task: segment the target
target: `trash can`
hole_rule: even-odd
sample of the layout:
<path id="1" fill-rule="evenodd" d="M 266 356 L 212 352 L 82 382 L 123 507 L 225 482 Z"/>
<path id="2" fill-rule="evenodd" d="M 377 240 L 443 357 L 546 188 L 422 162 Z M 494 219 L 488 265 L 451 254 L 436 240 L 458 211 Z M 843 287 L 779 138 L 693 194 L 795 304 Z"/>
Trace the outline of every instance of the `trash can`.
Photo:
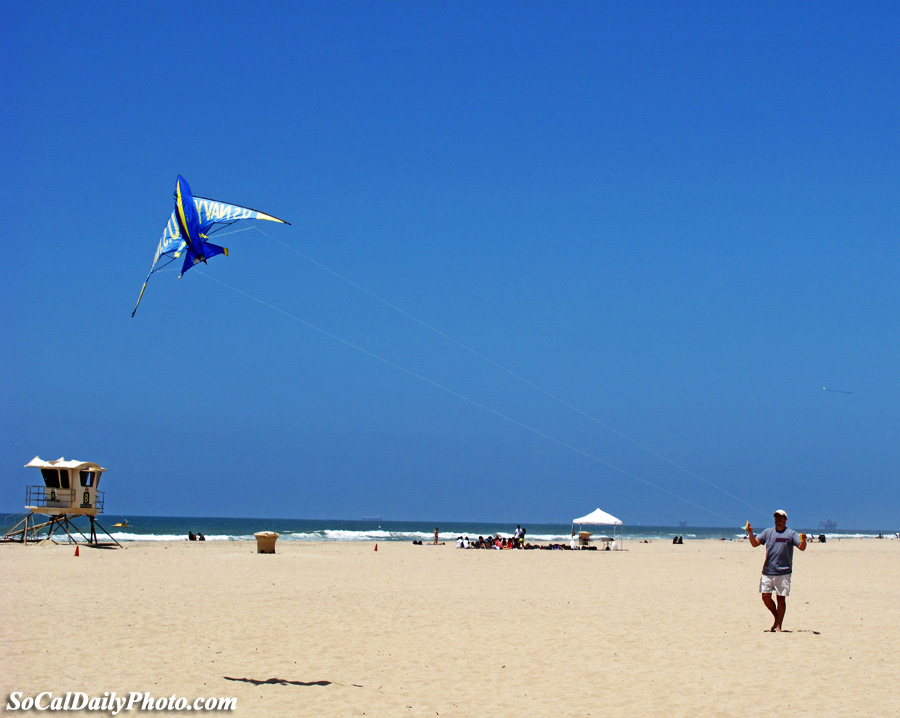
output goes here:
<path id="1" fill-rule="evenodd" d="M 271 531 L 265 531 L 263 532 L 258 532 L 254 534 L 257 541 L 257 553 L 275 553 L 275 544 L 279 534 Z"/>

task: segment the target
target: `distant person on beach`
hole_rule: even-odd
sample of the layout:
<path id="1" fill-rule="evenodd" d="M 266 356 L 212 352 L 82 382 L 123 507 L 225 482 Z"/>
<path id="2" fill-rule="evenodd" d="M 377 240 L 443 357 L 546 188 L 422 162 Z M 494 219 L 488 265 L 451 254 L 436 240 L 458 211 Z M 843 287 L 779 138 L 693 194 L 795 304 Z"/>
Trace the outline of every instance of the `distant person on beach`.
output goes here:
<path id="1" fill-rule="evenodd" d="M 189 531 L 188 541 L 196 541 L 197 539 L 196 535 L 191 531 Z"/>
<path id="2" fill-rule="evenodd" d="M 438 545 L 439 529 L 437 526 L 434 530 L 434 545 Z"/>
<path id="3" fill-rule="evenodd" d="M 760 592 L 765 606 L 773 614 L 774 622 L 769 631 L 774 632 L 781 632 L 786 608 L 786 599 L 790 592 L 793 551 L 794 546 L 805 552 L 807 543 L 805 534 L 796 532 L 787 528 L 787 513 L 778 509 L 774 514 L 775 526 L 763 530 L 758 537 L 754 536 L 751 525 L 747 522 L 746 528 L 751 546 L 756 547 L 760 545 L 766 545 L 766 557 L 760 581 Z M 776 599 L 771 596 L 774 592 Z"/>

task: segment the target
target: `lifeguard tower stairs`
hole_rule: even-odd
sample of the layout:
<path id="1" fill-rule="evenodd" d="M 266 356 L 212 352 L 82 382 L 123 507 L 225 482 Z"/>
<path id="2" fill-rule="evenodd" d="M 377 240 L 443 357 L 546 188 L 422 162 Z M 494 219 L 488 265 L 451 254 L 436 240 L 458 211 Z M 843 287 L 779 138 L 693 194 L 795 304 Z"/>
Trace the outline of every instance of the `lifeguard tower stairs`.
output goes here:
<path id="1" fill-rule="evenodd" d="M 26 486 L 26 509 L 29 513 L 3 536 L 3 541 L 35 542 L 49 539 L 55 543 L 54 532 L 61 540 L 64 533 L 68 543 L 82 544 L 94 547 L 122 547 L 96 520 L 97 515 L 103 513 L 105 493 L 98 490 L 99 481 L 105 469 L 95 463 L 63 459 L 44 461 L 37 456 L 24 467 L 40 469 L 44 486 Z M 83 525 L 86 518 L 89 523 L 87 534 L 78 527 L 78 521 Z M 98 539 L 98 527 L 110 540 L 103 542 Z"/>

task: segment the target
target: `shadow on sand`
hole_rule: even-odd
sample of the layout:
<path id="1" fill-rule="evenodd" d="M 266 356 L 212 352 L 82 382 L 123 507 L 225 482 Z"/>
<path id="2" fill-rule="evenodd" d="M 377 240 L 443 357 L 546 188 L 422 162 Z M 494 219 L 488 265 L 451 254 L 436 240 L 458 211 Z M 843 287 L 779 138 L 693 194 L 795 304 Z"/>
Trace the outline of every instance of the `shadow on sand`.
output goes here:
<path id="1" fill-rule="evenodd" d="M 223 676 L 224 680 L 250 683 L 254 685 L 289 685 L 305 687 L 317 686 L 342 685 L 346 685 L 325 680 L 305 682 L 301 681 L 294 681 L 278 678 L 269 678 L 264 680 L 260 679 L 246 678 L 239 678 Z M 350 684 L 354 687 L 363 687 L 356 684 Z"/>

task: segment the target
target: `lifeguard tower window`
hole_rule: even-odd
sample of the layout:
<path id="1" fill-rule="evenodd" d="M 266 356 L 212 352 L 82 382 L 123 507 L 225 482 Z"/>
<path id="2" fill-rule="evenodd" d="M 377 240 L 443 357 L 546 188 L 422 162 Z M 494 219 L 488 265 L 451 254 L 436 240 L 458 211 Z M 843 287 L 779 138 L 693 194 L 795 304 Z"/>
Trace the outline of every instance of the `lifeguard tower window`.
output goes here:
<path id="1" fill-rule="evenodd" d="M 41 468 L 41 472 L 47 488 L 70 489 L 69 469 Z"/>
<path id="2" fill-rule="evenodd" d="M 91 471 L 85 471 L 81 470 L 80 473 L 81 487 L 92 487 L 94 482 L 95 472 Z"/>

